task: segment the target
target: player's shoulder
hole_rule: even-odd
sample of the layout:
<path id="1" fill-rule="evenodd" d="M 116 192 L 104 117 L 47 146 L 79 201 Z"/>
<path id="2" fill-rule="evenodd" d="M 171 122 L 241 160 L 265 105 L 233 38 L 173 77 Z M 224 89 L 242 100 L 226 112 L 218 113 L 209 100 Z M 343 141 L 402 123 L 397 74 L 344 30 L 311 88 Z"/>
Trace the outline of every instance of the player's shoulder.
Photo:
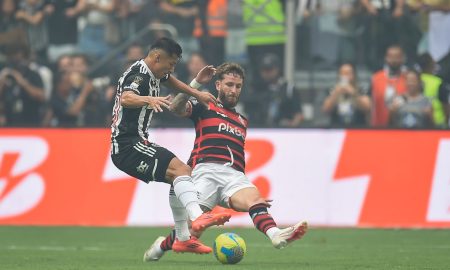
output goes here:
<path id="1" fill-rule="evenodd" d="M 241 118 L 247 122 L 248 122 L 248 121 L 247 117 L 246 117 L 242 114 L 238 112 L 237 113 L 239 118 Z"/>
<path id="2" fill-rule="evenodd" d="M 144 78 L 150 78 L 151 75 L 150 74 L 147 67 L 143 62 L 141 59 L 140 61 L 136 61 L 129 69 L 130 69 L 129 74 L 132 75 L 138 75 Z"/>

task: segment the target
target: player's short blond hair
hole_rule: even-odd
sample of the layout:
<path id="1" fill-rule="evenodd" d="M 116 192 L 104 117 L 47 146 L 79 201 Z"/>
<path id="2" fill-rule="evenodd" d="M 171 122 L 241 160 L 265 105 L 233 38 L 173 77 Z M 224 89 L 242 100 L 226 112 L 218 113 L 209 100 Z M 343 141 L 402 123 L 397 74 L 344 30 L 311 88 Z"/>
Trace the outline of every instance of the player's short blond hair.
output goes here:
<path id="1" fill-rule="evenodd" d="M 224 79 L 224 75 L 229 74 L 234 74 L 240 76 L 244 81 L 245 76 L 245 72 L 243 68 L 239 64 L 230 62 L 226 62 L 217 67 L 216 75 L 219 81 Z"/>

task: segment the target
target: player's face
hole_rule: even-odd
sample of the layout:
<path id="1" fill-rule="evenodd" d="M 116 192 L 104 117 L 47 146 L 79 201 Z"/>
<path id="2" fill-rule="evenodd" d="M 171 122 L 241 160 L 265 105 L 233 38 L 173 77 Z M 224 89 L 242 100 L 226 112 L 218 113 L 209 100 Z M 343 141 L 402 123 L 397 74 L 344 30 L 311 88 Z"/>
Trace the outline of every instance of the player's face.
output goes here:
<path id="1" fill-rule="evenodd" d="M 174 72 L 175 67 L 179 60 L 178 56 L 174 54 L 169 56 L 166 52 L 162 51 L 157 55 L 156 62 L 155 70 L 154 74 L 156 78 L 160 79 L 164 77 L 168 74 L 170 74 Z"/>
<path id="2" fill-rule="evenodd" d="M 420 79 L 415 72 L 408 72 L 406 75 L 406 81 L 407 89 L 410 94 L 413 94 L 420 93 L 421 89 L 420 88 Z"/>
<path id="3" fill-rule="evenodd" d="M 237 104 L 239 100 L 240 95 L 243 84 L 243 79 L 238 74 L 230 73 L 224 75 L 222 80 L 216 80 L 216 88 L 218 92 L 218 99 L 225 107 L 230 108 L 234 108 Z"/>

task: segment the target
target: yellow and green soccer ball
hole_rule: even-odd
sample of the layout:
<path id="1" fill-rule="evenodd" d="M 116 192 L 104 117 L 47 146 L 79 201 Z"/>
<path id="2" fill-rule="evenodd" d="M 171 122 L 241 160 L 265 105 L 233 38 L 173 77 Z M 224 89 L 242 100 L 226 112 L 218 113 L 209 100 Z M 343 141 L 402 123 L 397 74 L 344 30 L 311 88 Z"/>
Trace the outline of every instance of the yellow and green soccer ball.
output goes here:
<path id="1" fill-rule="evenodd" d="M 224 264 L 235 264 L 241 261 L 246 253 L 246 244 L 243 238 L 238 235 L 234 233 L 222 233 L 215 239 L 213 247 L 214 254 L 217 260 Z"/>

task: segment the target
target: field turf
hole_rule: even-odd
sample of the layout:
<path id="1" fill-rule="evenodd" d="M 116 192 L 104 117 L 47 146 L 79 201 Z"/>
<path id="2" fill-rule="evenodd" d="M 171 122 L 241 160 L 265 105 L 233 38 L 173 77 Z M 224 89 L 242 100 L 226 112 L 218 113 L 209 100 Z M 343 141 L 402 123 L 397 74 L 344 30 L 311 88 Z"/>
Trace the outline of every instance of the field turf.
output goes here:
<path id="1" fill-rule="evenodd" d="M 121 228 L 75 227 L 18 227 L 0 226 L 0 270 L 75 269 L 122 269 L 174 269 L 178 270 L 191 269 L 255 269 L 259 270 L 272 269 L 450 269 L 450 230 L 391 230 L 369 229 L 326 229 L 314 228 L 310 230 L 304 239 L 283 250 L 275 250 L 262 234 L 253 229 L 232 228 L 226 227 L 207 231 L 202 238 L 205 243 L 211 245 L 215 236 L 223 232 L 236 232 L 246 240 L 248 250 L 246 256 L 239 264 L 224 266 L 217 262 L 212 254 L 206 255 L 180 254 L 168 253 L 158 262 L 142 263 L 142 254 L 158 235 L 166 235 L 169 231 L 165 228 L 147 228 L 143 227 Z"/>

